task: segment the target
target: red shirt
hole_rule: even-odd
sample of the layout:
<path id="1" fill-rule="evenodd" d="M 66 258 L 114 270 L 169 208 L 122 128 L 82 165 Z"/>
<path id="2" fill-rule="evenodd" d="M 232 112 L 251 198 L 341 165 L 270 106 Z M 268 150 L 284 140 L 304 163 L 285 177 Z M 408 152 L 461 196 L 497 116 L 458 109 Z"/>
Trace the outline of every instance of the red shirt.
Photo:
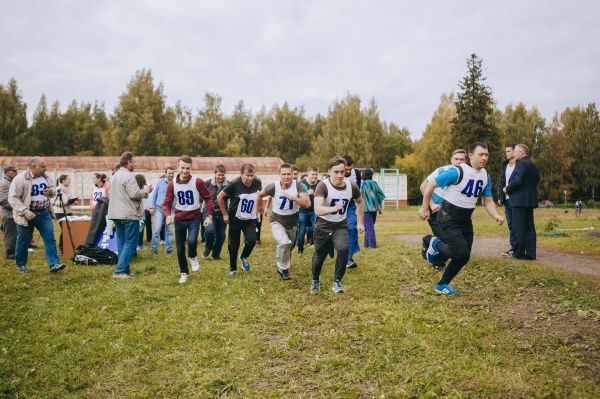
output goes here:
<path id="1" fill-rule="evenodd" d="M 198 178 L 196 180 L 196 187 L 200 195 L 205 203 L 205 207 L 209 216 L 213 214 L 214 205 L 211 192 L 210 191 L 202 179 Z M 168 184 L 164 202 L 163 205 L 163 212 L 166 217 L 171 216 L 171 212 L 174 199 L 174 181 L 183 184 L 185 183 L 179 179 L 179 175 L 177 175 L 175 179 Z M 175 209 L 175 221 L 184 221 L 196 219 L 201 219 L 201 207 L 192 211 L 184 211 Z M 190 174 L 190 180 L 192 177 Z"/>

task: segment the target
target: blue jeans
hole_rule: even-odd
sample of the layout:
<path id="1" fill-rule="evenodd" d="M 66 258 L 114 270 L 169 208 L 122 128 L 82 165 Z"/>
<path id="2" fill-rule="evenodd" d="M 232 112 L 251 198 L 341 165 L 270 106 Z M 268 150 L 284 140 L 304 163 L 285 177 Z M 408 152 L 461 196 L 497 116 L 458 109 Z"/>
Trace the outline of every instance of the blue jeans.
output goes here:
<path id="1" fill-rule="evenodd" d="M 140 225 L 139 220 L 114 219 L 117 234 L 118 256 L 118 264 L 113 274 L 131 274 L 130 266 L 130 262 L 135 253 L 139 237 L 139 229 Z"/>
<path id="2" fill-rule="evenodd" d="M 512 251 L 516 251 L 517 247 L 517 239 L 516 234 L 513 228 L 512 217 L 512 208 L 511 210 L 509 199 L 504 200 L 504 207 L 506 218 L 507 223 L 509 230 L 509 240 L 511 248 Z"/>
<path id="3" fill-rule="evenodd" d="M 53 220 L 49 210 L 46 209 L 42 211 L 35 211 L 36 218 L 28 222 L 28 226 L 17 225 L 16 260 L 16 264 L 19 269 L 26 268 L 28 259 L 28 246 L 32 238 L 34 228 L 37 228 L 44 242 L 46 260 L 49 266 L 55 265 L 61 263 L 57 252 Z"/>
<path id="4" fill-rule="evenodd" d="M 212 252 L 213 258 L 219 258 L 226 236 L 226 225 L 223 220 L 223 217 L 221 213 L 214 213 L 211 226 L 207 227 L 205 231 L 206 244 L 205 247 L 204 255 L 207 256 Z"/>
<path id="5" fill-rule="evenodd" d="M 170 253 L 172 250 L 172 233 L 171 226 L 165 224 L 165 216 L 161 208 L 157 207 L 154 212 L 152 223 L 152 230 L 153 232 L 151 248 L 152 252 L 158 252 L 159 241 L 160 239 L 160 234 L 164 224 L 165 226 L 165 236 L 166 252 Z"/>
<path id="6" fill-rule="evenodd" d="M 349 235 L 349 255 L 348 260 L 353 262 L 353 254 L 354 254 L 360 251 L 360 247 L 358 241 L 357 221 L 356 210 L 356 205 L 355 203 L 348 207 L 347 212 L 347 216 Z"/>
<path id="7" fill-rule="evenodd" d="M 304 251 L 304 237 L 306 233 L 311 237 L 314 235 L 314 228 L 316 220 L 316 216 L 314 212 L 308 212 L 300 210 L 299 215 L 297 238 L 298 252 L 301 253 Z"/>

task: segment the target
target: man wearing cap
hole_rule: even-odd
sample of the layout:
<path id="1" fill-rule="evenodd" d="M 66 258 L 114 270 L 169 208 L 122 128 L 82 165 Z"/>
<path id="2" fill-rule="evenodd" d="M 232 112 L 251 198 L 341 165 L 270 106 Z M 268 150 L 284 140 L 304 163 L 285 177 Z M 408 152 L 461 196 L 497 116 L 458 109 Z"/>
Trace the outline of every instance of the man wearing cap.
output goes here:
<path id="1" fill-rule="evenodd" d="M 1 227 L 4 239 L 5 255 L 6 259 L 15 259 L 15 250 L 17 234 L 17 228 L 13 217 L 12 208 L 8 200 L 9 188 L 12 181 L 17 174 L 17 169 L 11 165 L 5 167 L 2 179 L 0 181 L 0 219 L 2 220 Z"/>
<path id="2" fill-rule="evenodd" d="M 34 227 L 38 229 L 44 242 L 46 259 L 51 273 L 57 272 L 65 268 L 65 264 L 61 263 L 57 252 L 56 241 L 54 235 L 53 212 L 49 198 L 55 196 L 54 181 L 46 175 L 46 163 L 43 157 L 32 157 L 28 163 L 29 168 L 16 176 L 10 184 L 8 200 L 12 209 L 14 220 L 17 225 L 16 258 L 17 267 L 20 273 L 27 273 L 28 247 L 32 237 Z"/>

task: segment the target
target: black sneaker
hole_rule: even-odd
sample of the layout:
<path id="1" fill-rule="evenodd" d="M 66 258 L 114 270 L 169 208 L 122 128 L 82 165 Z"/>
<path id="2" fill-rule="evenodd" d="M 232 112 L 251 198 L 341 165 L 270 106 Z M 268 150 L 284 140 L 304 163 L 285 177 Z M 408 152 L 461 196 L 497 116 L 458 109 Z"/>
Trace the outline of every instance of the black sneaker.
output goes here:
<path id="1" fill-rule="evenodd" d="M 429 247 L 431 239 L 432 239 L 432 235 L 425 235 L 422 239 L 422 245 L 421 254 L 423 258 L 423 259 L 427 260 L 427 251 Z"/>
<path id="2" fill-rule="evenodd" d="M 282 280 L 290 280 L 291 278 L 291 276 L 288 269 L 282 270 L 278 268 L 277 269 L 277 273 L 281 276 Z"/>
<path id="3" fill-rule="evenodd" d="M 207 259 L 209 258 L 210 252 L 211 251 L 207 251 L 205 250 L 202 255 L 202 258 Z"/>
<path id="4" fill-rule="evenodd" d="M 358 267 L 356 266 L 358 266 L 356 262 L 352 261 L 346 265 L 347 270 L 348 269 L 353 269 Z"/>
<path id="5" fill-rule="evenodd" d="M 510 258 L 514 256 L 514 251 L 511 249 L 507 251 L 502 253 L 501 256 L 503 257 Z"/>
<path id="6" fill-rule="evenodd" d="M 67 266 L 63 263 L 59 264 L 53 265 L 50 267 L 50 272 L 53 273 L 55 273 L 59 271 L 64 269 Z"/>
<path id="7" fill-rule="evenodd" d="M 213 254 L 212 259 L 215 260 L 220 260 L 223 259 L 219 256 L 216 256 L 216 258 Z"/>

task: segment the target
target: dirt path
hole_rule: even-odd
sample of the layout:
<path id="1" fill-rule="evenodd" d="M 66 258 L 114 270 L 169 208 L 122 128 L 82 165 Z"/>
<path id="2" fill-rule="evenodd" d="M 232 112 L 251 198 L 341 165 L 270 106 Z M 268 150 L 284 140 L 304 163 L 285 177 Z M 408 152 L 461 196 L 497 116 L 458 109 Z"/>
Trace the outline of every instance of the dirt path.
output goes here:
<path id="1" fill-rule="evenodd" d="M 558 252 L 537 248 L 537 261 L 562 269 L 596 277 L 600 277 L 600 257 L 588 256 Z M 506 249 L 506 239 L 501 237 L 475 237 L 473 248 L 473 252 L 478 255 L 500 257 L 502 252 Z M 398 235 L 397 238 L 403 241 L 420 245 L 422 242 L 422 235 Z"/>

